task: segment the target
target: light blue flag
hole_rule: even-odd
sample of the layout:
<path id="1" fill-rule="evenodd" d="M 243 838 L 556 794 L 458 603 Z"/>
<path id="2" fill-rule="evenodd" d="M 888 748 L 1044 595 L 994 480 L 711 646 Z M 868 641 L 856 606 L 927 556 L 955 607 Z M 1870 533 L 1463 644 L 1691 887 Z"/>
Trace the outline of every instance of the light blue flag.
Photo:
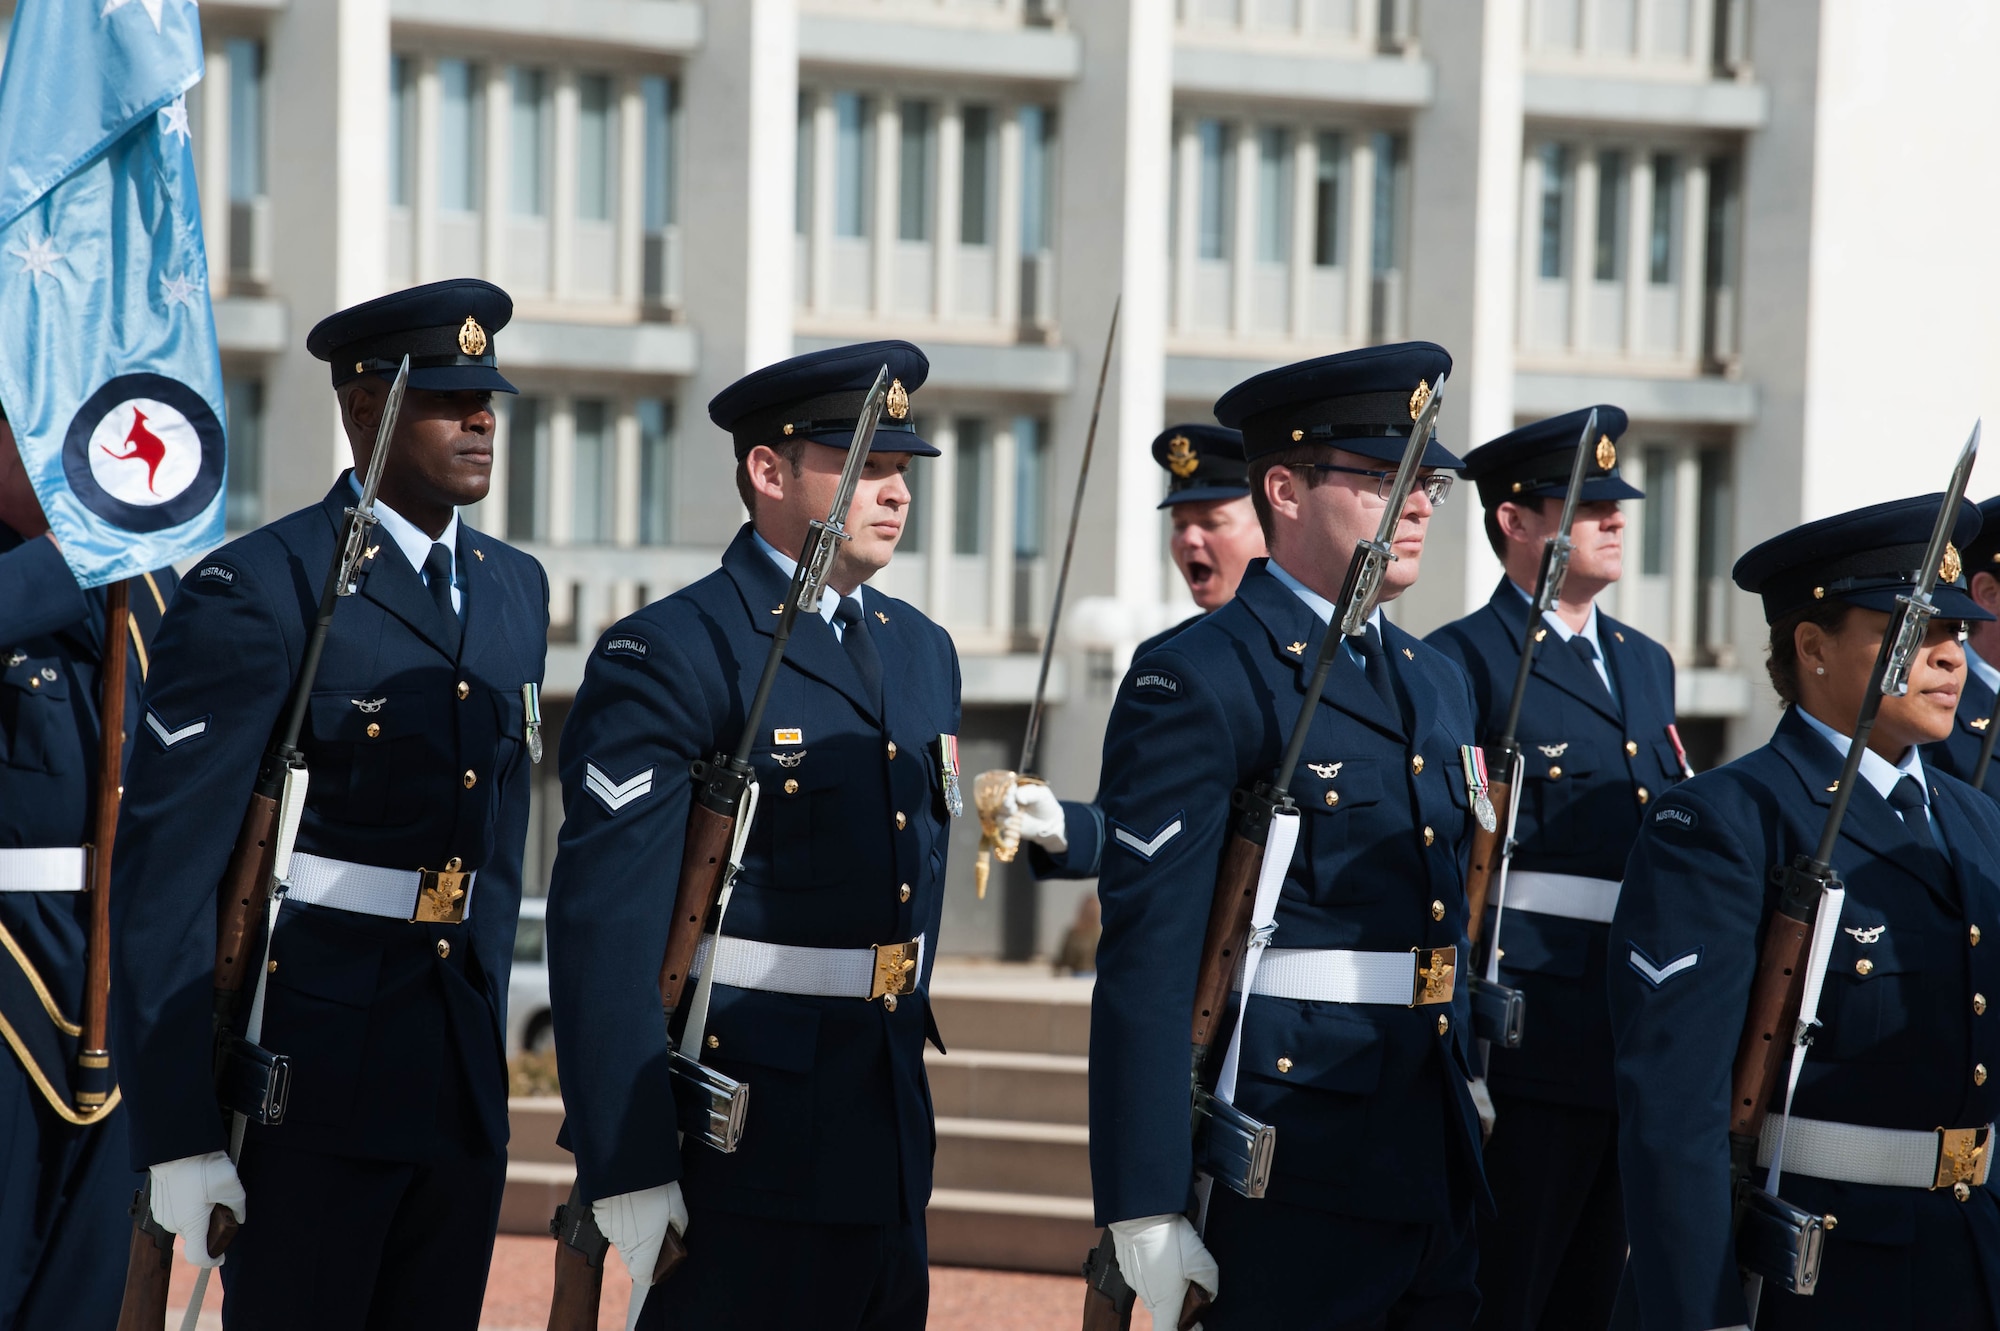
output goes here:
<path id="1" fill-rule="evenodd" d="M 222 538 L 225 476 L 222 384 L 184 94 L 203 74 L 196 0 L 33 0 L 18 6 L 0 80 L 0 329 L 0 396 L 37 495 L 78 582 L 93 587 L 203 552 Z"/>

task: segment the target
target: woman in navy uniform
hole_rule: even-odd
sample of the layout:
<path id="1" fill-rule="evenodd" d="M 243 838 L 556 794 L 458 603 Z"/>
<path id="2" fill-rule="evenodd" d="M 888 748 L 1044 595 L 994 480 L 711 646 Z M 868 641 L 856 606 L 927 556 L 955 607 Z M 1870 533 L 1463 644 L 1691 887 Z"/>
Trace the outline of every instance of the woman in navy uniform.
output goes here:
<path id="1" fill-rule="evenodd" d="M 1956 549 L 1946 551 L 1930 631 L 1912 663 L 1906 696 L 1884 697 L 1832 859 L 1846 890 L 1814 1033 L 1786 1132 L 1780 1196 L 1829 1219 L 1819 1283 L 1808 1299 L 1764 1283 L 1757 1325 L 1765 1331 L 1848 1327 L 1879 1331 L 1991 1331 L 2000 1321 L 2000 1208 L 1985 1181 L 2000 1062 L 2000 1011 L 1989 1015 L 1988 995 L 2000 995 L 2000 947 L 1979 945 L 2000 926 L 2000 813 L 1988 799 L 1927 764 L 1918 750 L 1948 733 L 1966 672 L 1959 628 L 1988 618 L 1964 591 Z M 1731 1072 L 1764 933 L 1775 905 L 1771 869 L 1815 852 L 1888 617 L 1921 560 L 1942 496 L 1888 502 L 1807 524 L 1756 546 L 1734 566 L 1736 584 L 1761 596 L 1772 637 L 1767 672 L 1787 709 L 1768 745 L 1676 788 L 1651 804 L 1629 862 L 1612 929 L 1610 986 L 1623 1173 L 1631 1238 L 1627 1296 L 1645 1331 L 1696 1331 L 1745 1325 L 1748 1311 L 1733 1240 L 1729 1139 Z M 1784 1076 L 1779 1077 L 1758 1158 L 1760 1183 L 1784 1117 Z M 1979 528 L 1979 512 L 1964 503 L 1952 538 L 1962 548 Z"/>
<path id="2" fill-rule="evenodd" d="M 230 1167 L 210 1076 L 210 1000 L 219 882 L 260 761 L 279 723 L 358 482 L 345 472 L 323 499 L 196 561 L 160 636 L 125 797 L 114 883 L 114 1040 L 131 1109 L 134 1163 L 151 1167 L 153 1212 L 202 1261 L 210 1207 L 227 1203 L 244 1222 L 223 1269 L 227 1327 L 476 1327 L 504 1180 L 507 1117 L 502 1021 L 516 927 L 529 789 L 528 689 L 540 687 L 546 650 L 547 581 L 534 559 L 462 522 L 456 509 L 487 494 L 494 429 L 490 394 L 513 390 L 497 369 L 492 342 L 512 312 L 501 289 L 469 278 L 398 292 L 328 317 L 306 343 L 331 369 L 357 468 L 368 465 L 392 375 L 406 353 L 413 367 L 376 505 L 380 516 L 359 594 L 339 600 L 311 696 L 302 746 L 311 780 L 286 897 L 270 947 L 261 1044 L 292 1061 L 290 1106 L 281 1124 L 250 1128 L 239 1169 Z M 414 921 L 422 870 L 471 873 L 458 922 Z"/>
<path id="3" fill-rule="evenodd" d="M 685 1265 L 657 1291 L 635 1289 L 642 1327 L 904 1329 L 925 1325 L 928 1291 L 924 1214 L 931 1190 L 933 1133 L 922 1046 L 937 1036 L 926 994 L 941 919 L 949 820 L 958 807 L 959 663 L 948 635 L 911 606 L 863 585 L 891 559 L 907 518 L 909 458 L 937 453 L 913 431 L 909 405 L 929 366 L 916 346 L 892 340 L 815 352 L 757 370 L 710 402 L 711 420 L 734 436 L 739 494 L 752 515 L 711 575 L 617 623 L 598 641 L 561 740 L 565 815 L 548 907 L 552 1009 L 580 1193 L 632 1273 L 651 1273 L 667 1228 L 687 1233 Z M 820 610 L 799 616 L 751 753 L 761 793 L 726 919 L 699 1059 L 752 1087 L 741 1146 L 724 1155 L 691 1135 L 680 1145 L 658 986 L 692 792 L 690 764 L 736 748 L 809 523 L 826 519 L 860 407 L 885 362 L 893 380 Z M 917 962 L 912 992 L 870 997 L 876 945 L 903 945 Z"/>
<path id="4" fill-rule="evenodd" d="M 1464 674 L 1444 656 L 1379 616 L 1338 656 L 1291 788 L 1304 824 L 1278 907 L 1276 934 L 1246 1008 L 1236 1104 L 1278 1132 L 1272 1181 L 1260 1201 L 1212 1188 L 1203 1236 L 1187 1217 L 1197 1191 L 1189 1128 L 1189 1028 L 1204 931 L 1230 826 L 1231 791 L 1274 776 L 1357 540 L 1373 539 L 1410 424 L 1451 361 L 1435 344 L 1411 343 L 1344 353 L 1270 371 L 1242 383 L 1217 403 L 1217 418 L 1244 431 L 1252 492 L 1272 556 L 1252 564 L 1232 602 L 1135 662 L 1120 687 L 1107 730 L 1101 798 L 1110 835 L 1099 881 L 1104 924 L 1092 1010 L 1090 1147 L 1096 1218 L 1110 1226 L 1121 1271 L 1160 1321 L 1176 1316 L 1190 1279 L 1219 1295 L 1201 1323 L 1211 1331 L 1239 1328 L 1465 1327 L 1475 1310 L 1473 1209 L 1484 1201 L 1477 1115 L 1468 1087 L 1467 989 L 1417 983 L 1464 958 L 1470 799 L 1461 753 L 1476 739 L 1474 702 Z M 1393 599 L 1417 579 L 1427 525 L 1461 461 L 1432 439 L 1420 459 L 1425 471 L 1402 511 L 1383 595 Z"/>
<path id="5" fill-rule="evenodd" d="M 117 1318 L 132 1194 L 143 1178 L 128 1162 L 127 1113 L 116 1096 L 98 1108 L 79 1103 L 71 1085 L 84 992 L 90 899 L 84 879 L 96 797 L 106 600 L 103 590 L 79 588 L 65 563 L 17 453 L 11 429 L 0 410 L 0 1036 L 8 1047 L 0 1054 L 0 1329 L 111 1327 Z M 134 733 L 150 645 L 175 585 L 171 569 L 131 580 L 127 652 L 126 735 Z"/>
<path id="6" fill-rule="evenodd" d="M 1972 623 L 1964 646 L 1967 668 L 1953 730 L 1944 741 L 1925 746 L 1924 759 L 1938 770 L 1971 783 L 1988 728 L 2000 717 L 2000 620 Z M 1979 537 L 1964 548 L 1962 555 L 1968 593 L 1990 614 L 2000 614 L 2000 496 L 1980 503 L 1982 524 Z M 1984 787 L 1988 795 L 2000 800 L 2000 761 L 1990 765 Z"/>
<path id="7" fill-rule="evenodd" d="M 1625 1258 L 1624 1207 L 1618 1182 L 1605 967 L 1608 932 L 1623 867 L 1649 801 L 1682 779 L 1684 764 L 1675 727 L 1673 662 L 1664 647 L 1601 611 L 1595 599 L 1622 576 L 1625 520 L 1619 504 L 1644 495 L 1619 474 L 1617 444 L 1627 425 L 1622 409 L 1599 405 L 1572 531 L 1574 549 L 1559 604 L 1546 615 L 1517 730 L 1525 765 L 1515 852 L 1506 889 L 1500 982 L 1525 991 L 1529 1015 L 1522 1049 L 1491 1049 L 1486 1076 L 1497 1115 L 1484 1155 L 1496 1213 L 1480 1232 L 1480 1329 L 1603 1328 L 1609 1319 Z M 1505 721 L 1546 541 L 1559 522 L 1586 409 L 1526 425 L 1468 454 L 1465 475 L 1478 486 L 1487 537 L 1506 571 L 1486 606 L 1430 635 L 1429 642 L 1462 665 L 1472 680 L 1483 737 L 1494 740 Z M 1490 898 L 1482 946 L 1493 946 L 1495 903 Z"/>

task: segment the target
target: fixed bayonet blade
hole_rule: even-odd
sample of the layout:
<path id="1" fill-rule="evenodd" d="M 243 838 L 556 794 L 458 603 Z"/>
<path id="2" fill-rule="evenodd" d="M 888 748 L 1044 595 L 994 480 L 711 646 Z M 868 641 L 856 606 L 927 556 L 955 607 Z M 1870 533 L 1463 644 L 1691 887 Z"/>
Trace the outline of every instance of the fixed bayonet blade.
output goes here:
<path id="1" fill-rule="evenodd" d="M 345 597 L 358 591 L 357 572 L 367 547 L 368 536 L 380 519 L 375 511 L 375 503 L 409 377 L 411 359 L 405 354 L 389 389 L 358 505 L 345 510 L 350 517 L 342 559 L 337 576 L 337 595 Z"/>
<path id="2" fill-rule="evenodd" d="M 796 605 L 801 612 L 815 612 L 829 575 L 838 544 L 850 539 L 845 522 L 886 401 L 890 367 L 883 363 L 858 416 L 837 490 L 826 519 L 812 523 Z"/>
<path id="3" fill-rule="evenodd" d="M 1580 505 L 1580 493 L 1592 438 L 1598 431 L 1598 412 L 1593 406 L 1584 425 L 1573 460 L 1557 535 L 1549 538 L 1544 574 L 1535 599 L 1536 618 L 1552 609 L 1558 601 L 1573 550 L 1572 531 L 1577 510 Z"/>
<path id="4" fill-rule="evenodd" d="M 1956 522 L 1979 446 L 1982 422 L 1977 419 L 1956 463 L 1934 524 L 1922 564 L 1914 574 L 1915 588 L 1912 594 L 1897 597 L 1904 610 L 1894 646 L 1884 669 L 1881 690 L 1884 696 L 1902 696 L 1907 690 L 1910 663 L 1927 634 L 1929 623 L 1935 612 L 1932 595 L 1939 581 L 1945 550 Z"/>
<path id="5" fill-rule="evenodd" d="M 1405 503 L 1411 493 L 1438 416 L 1448 375 L 1441 374 L 1413 423 L 1374 541 L 1359 548 L 1356 553 L 1364 558 L 1361 575 L 1347 604 L 1343 606 L 1337 626 L 1340 632 L 1349 637 L 1361 634 L 1377 603 L 1387 563 L 1397 559 L 1392 545 Z"/>

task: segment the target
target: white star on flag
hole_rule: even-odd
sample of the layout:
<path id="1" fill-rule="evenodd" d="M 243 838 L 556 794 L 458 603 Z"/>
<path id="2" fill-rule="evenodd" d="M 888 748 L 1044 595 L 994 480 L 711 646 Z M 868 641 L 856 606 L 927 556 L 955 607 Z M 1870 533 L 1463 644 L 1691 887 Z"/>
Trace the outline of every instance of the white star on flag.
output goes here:
<path id="1" fill-rule="evenodd" d="M 55 276 L 53 270 L 56 263 L 67 263 L 67 256 L 56 251 L 49 237 L 25 239 L 25 248 L 16 248 L 7 252 L 21 259 L 21 271 L 30 275 L 31 279 L 46 275 Z"/>
<path id="2" fill-rule="evenodd" d="M 160 132 L 170 137 L 177 136 L 184 141 L 189 139 L 191 131 L 189 116 L 184 95 L 177 98 L 169 105 L 161 109 L 159 113 L 165 120 Z"/>
<path id="3" fill-rule="evenodd" d="M 137 0 L 149 16 L 157 33 L 161 31 L 164 0 Z M 104 18 L 132 3 L 134 0 L 105 0 L 105 4 L 100 14 L 100 18 Z M 186 4 L 198 6 L 198 0 L 182 0 Z"/>
<path id="4" fill-rule="evenodd" d="M 200 290 L 200 285 L 183 274 L 166 278 L 163 282 L 161 292 L 163 298 L 169 304 L 179 304 L 191 309 Z"/>

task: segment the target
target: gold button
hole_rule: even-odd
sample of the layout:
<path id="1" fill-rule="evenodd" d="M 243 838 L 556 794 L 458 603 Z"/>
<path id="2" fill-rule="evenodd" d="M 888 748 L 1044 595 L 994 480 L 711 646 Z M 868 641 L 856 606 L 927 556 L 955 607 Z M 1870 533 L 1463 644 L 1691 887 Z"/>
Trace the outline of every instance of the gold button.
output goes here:
<path id="1" fill-rule="evenodd" d="M 1294 1065 L 1292 1060 L 1287 1056 L 1282 1056 L 1276 1061 L 1276 1066 L 1279 1072 L 1288 1074 Z"/>
<path id="2" fill-rule="evenodd" d="M 380 724 L 371 722 L 366 726 L 365 731 L 367 737 L 371 739 L 379 737 L 381 730 Z"/>
<path id="3" fill-rule="evenodd" d="M 465 788 L 469 789 L 474 787 L 477 779 L 476 774 L 473 770 L 469 769 L 463 774 L 463 784 Z"/>
<path id="4" fill-rule="evenodd" d="M 1426 846 L 1431 846 L 1435 840 L 1435 834 L 1433 828 L 1427 825 L 1423 829 L 1423 838 Z"/>
<path id="5" fill-rule="evenodd" d="M 1625 751 L 1628 756 L 1636 756 L 1638 752 L 1639 747 L 1636 741 L 1628 739 L 1624 746 Z"/>
<path id="6" fill-rule="evenodd" d="M 909 901 L 911 896 L 911 886 L 907 883 L 902 883 L 899 888 L 899 900 L 903 902 Z"/>
<path id="7" fill-rule="evenodd" d="M 885 1011 L 893 1012 L 897 1009 L 898 1003 L 898 997 L 894 994 L 885 994 L 883 997 L 883 1004 Z"/>
<path id="8" fill-rule="evenodd" d="M 1337 805 L 1339 798 L 1338 792 L 1329 790 L 1325 793 L 1324 800 L 1325 804 L 1330 807 Z"/>
<path id="9" fill-rule="evenodd" d="M 719 1048 L 720 1041 L 718 1036 L 711 1034 L 706 1037 L 706 1044 L 708 1048 L 713 1049 Z"/>
<path id="10" fill-rule="evenodd" d="M 899 831 L 907 828 L 907 817 L 905 813 L 898 811 L 895 816 L 896 825 Z"/>
<path id="11" fill-rule="evenodd" d="M 1972 1005 L 1975 1015 L 1984 1015 L 1987 1009 L 1987 1002 L 1982 993 L 1974 993 Z"/>
<path id="12" fill-rule="evenodd" d="M 436 953 L 440 959 L 448 958 L 451 952 L 451 946 L 449 941 L 444 939 L 439 939 L 436 943 Z"/>
<path id="13" fill-rule="evenodd" d="M 887 755 L 890 760 L 894 760 L 898 754 L 898 748 L 895 742 L 892 740 L 887 743 Z"/>
<path id="14" fill-rule="evenodd" d="M 1981 939 L 1981 929 L 1975 924 L 1969 926 L 1969 945 L 1973 946 L 1977 946 Z"/>
<path id="15" fill-rule="evenodd" d="M 1973 1078 L 1975 1085 L 1983 1085 L 1987 1077 L 1987 1070 L 1983 1063 L 1975 1064 L 1973 1071 Z"/>
<path id="16" fill-rule="evenodd" d="M 1431 907 L 1431 913 L 1434 921 L 1442 921 L 1445 914 L 1445 904 L 1440 900 L 1434 900 Z"/>
<path id="17" fill-rule="evenodd" d="M 1953 1184 L 1953 1196 L 1961 1203 L 1969 1201 L 1971 1193 L 1970 1185 L 1962 1180 Z"/>
<path id="18" fill-rule="evenodd" d="M 1449 1029 L 1449 1017 L 1444 1014 L 1440 1014 L 1437 1019 L 1437 1029 L 1440 1036 L 1447 1034 Z"/>
<path id="19" fill-rule="evenodd" d="M 28 681 L 31 688 L 39 688 L 40 681 L 37 677 L 30 676 Z"/>
<path id="20" fill-rule="evenodd" d="M 1639 786 L 1636 792 L 1637 800 L 1640 805 L 1646 804 L 1650 798 L 1650 792 L 1645 786 Z"/>
<path id="21" fill-rule="evenodd" d="M 268 961 L 267 969 L 268 973 L 276 974 L 278 967 L 278 962 L 275 958 Z"/>
<path id="22" fill-rule="evenodd" d="M 794 778 L 788 778 L 784 783 L 783 790 L 788 795 L 796 794 L 799 788 L 799 782 Z"/>
<path id="23" fill-rule="evenodd" d="M 449 858 L 445 866 L 445 871 L 455 873 L 462 871 L 462 858 L 455 856 Z"/>
<path id="24" fill-rule="evenodd" d="M 1424 768 L 1424 758 L 1420 755 L 1413 755 L 1411 761 L 1411 766 L 1413 774 L 1420 774 Z"/>
<path id="25" fill-rule="evenodd" d="M 1551 765 L 1548 771 L 1548 777 L 1553 780 L 1562 778 L 1563 769 L 1558 765 Z"/>
<path id="26" fill-rule="evenodd" d="M 1871 974 L 1874 968 L 1874 963 L 1869 959 L 1864 957 L 1855 962 L 1855 969 L 1858 974 L 1865 977 Z"/>
<path id="27" fill-rule="evenodd" d="M 1831 1232 L 1837 1228 L 1838 1222 L 1837 1217 L 1830 1213 L 1823 1217 L 1823 1229 L 1827 1232 Z"/>
<path id="28" fill-rule="evenodd" d="M 470 684 L 462 680 L 456 684 L 456 693 L 458 698 L 463 700 L 469 697 L 470 691 Z"/>

